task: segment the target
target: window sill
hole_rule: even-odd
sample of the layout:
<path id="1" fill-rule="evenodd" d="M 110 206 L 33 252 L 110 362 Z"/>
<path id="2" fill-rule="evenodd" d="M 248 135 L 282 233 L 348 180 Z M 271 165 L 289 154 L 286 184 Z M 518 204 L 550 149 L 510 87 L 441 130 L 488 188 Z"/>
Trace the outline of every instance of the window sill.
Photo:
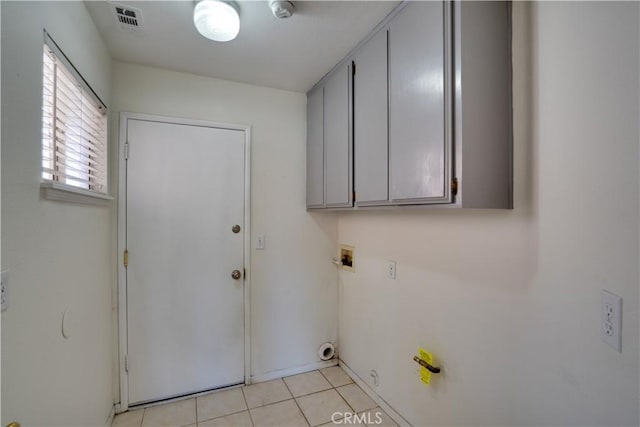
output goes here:
<path id="1" fill-rule="evenodd" d="M 43 182 L 40 184 L 41 194 L 43 198 L 49 200 L 91 205 L 104 206 L 108 205 L 113 199 L 113 197 L 78 188 L 63 184 L 52 182 Z"/>

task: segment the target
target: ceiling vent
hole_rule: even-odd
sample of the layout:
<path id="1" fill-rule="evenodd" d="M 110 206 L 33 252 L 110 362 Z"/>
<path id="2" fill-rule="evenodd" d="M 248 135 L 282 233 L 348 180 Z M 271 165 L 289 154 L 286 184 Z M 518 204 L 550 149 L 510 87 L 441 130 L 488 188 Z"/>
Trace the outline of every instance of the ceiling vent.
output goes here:
<path id="1" fill-rule="evenodd" d="M 123 29 L 138 32 L 142 31 L 142 15 L 140 10 L 129 6 L 118 5 L 112 3 L 114 15 L 118 26 Z"/>

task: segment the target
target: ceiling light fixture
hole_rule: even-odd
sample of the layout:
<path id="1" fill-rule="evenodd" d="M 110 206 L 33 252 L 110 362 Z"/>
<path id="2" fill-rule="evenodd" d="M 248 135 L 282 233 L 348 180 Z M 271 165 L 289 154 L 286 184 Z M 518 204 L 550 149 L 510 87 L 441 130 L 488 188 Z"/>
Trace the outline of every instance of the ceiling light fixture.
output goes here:
<path id="1" fill-rule="evenodd" d="M 201 0 L 196 3 L 194 11 L 194 23 L 200 34 L 208 39 L 221 42 L 225 42 L 235 39 L 239 32 L 240 26 L 239 12 L 237 3 L 231 1 L 213 0 Z"/>

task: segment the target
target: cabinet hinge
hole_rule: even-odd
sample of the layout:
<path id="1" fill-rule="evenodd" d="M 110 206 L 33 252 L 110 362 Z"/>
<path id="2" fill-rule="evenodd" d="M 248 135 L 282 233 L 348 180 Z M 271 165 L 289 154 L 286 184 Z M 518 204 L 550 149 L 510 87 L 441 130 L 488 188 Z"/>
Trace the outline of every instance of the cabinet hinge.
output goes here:
<path id="1" fill-rule="evenodd" d="M 123 264 L 126 269 L 128 267 L 129 259 L 129 254 L 127 249 L 125 249 L 123 255 Z"/>
<path id="2" fill-rule="evenodd" d="M 455 196 L 456 194 L 457 196 L 458 188 L 458 182 L 457 178 L 453 178 L 451 184 L 451 194 Z"/>
<path id="3" fill-rule="evenodd" d="M 124 156 L 125 160 L 128 160 L 129 156 L 129 144 L 130 143 L 126 142 L 124 148 Z"/>
<path id="4" fill-rule="evenodd" d="M 128 355 L 125 355 L 124 358 L 124 368 L 125 372 L 129 372 Z"/>

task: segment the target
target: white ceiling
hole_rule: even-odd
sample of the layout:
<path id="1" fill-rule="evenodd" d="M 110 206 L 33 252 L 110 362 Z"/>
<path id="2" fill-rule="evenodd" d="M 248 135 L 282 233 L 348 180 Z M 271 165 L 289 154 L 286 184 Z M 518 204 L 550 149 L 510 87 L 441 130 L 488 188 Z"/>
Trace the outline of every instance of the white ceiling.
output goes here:
<path id="1" fill-rule="evenodd" d="M 86 6 L 103 37 L 113 57 L 117 60 L 275 88 L 306 92 L 341 59 L 391 11 L 398 1 L 295 1 L 295 14 L 286 20 L 273 17 L 266 1 L 239 1 L 241 25 L 240 34 L 235 40 L 224 43 L 212 42 L 199 35 L 193 24 L 193 1 L 125 1 L 115 3 L 136 7 L 142 12 L 143 32 L 137 33 L 118 28 L 112 10 L 113 1 L 85 1 Z"/>

